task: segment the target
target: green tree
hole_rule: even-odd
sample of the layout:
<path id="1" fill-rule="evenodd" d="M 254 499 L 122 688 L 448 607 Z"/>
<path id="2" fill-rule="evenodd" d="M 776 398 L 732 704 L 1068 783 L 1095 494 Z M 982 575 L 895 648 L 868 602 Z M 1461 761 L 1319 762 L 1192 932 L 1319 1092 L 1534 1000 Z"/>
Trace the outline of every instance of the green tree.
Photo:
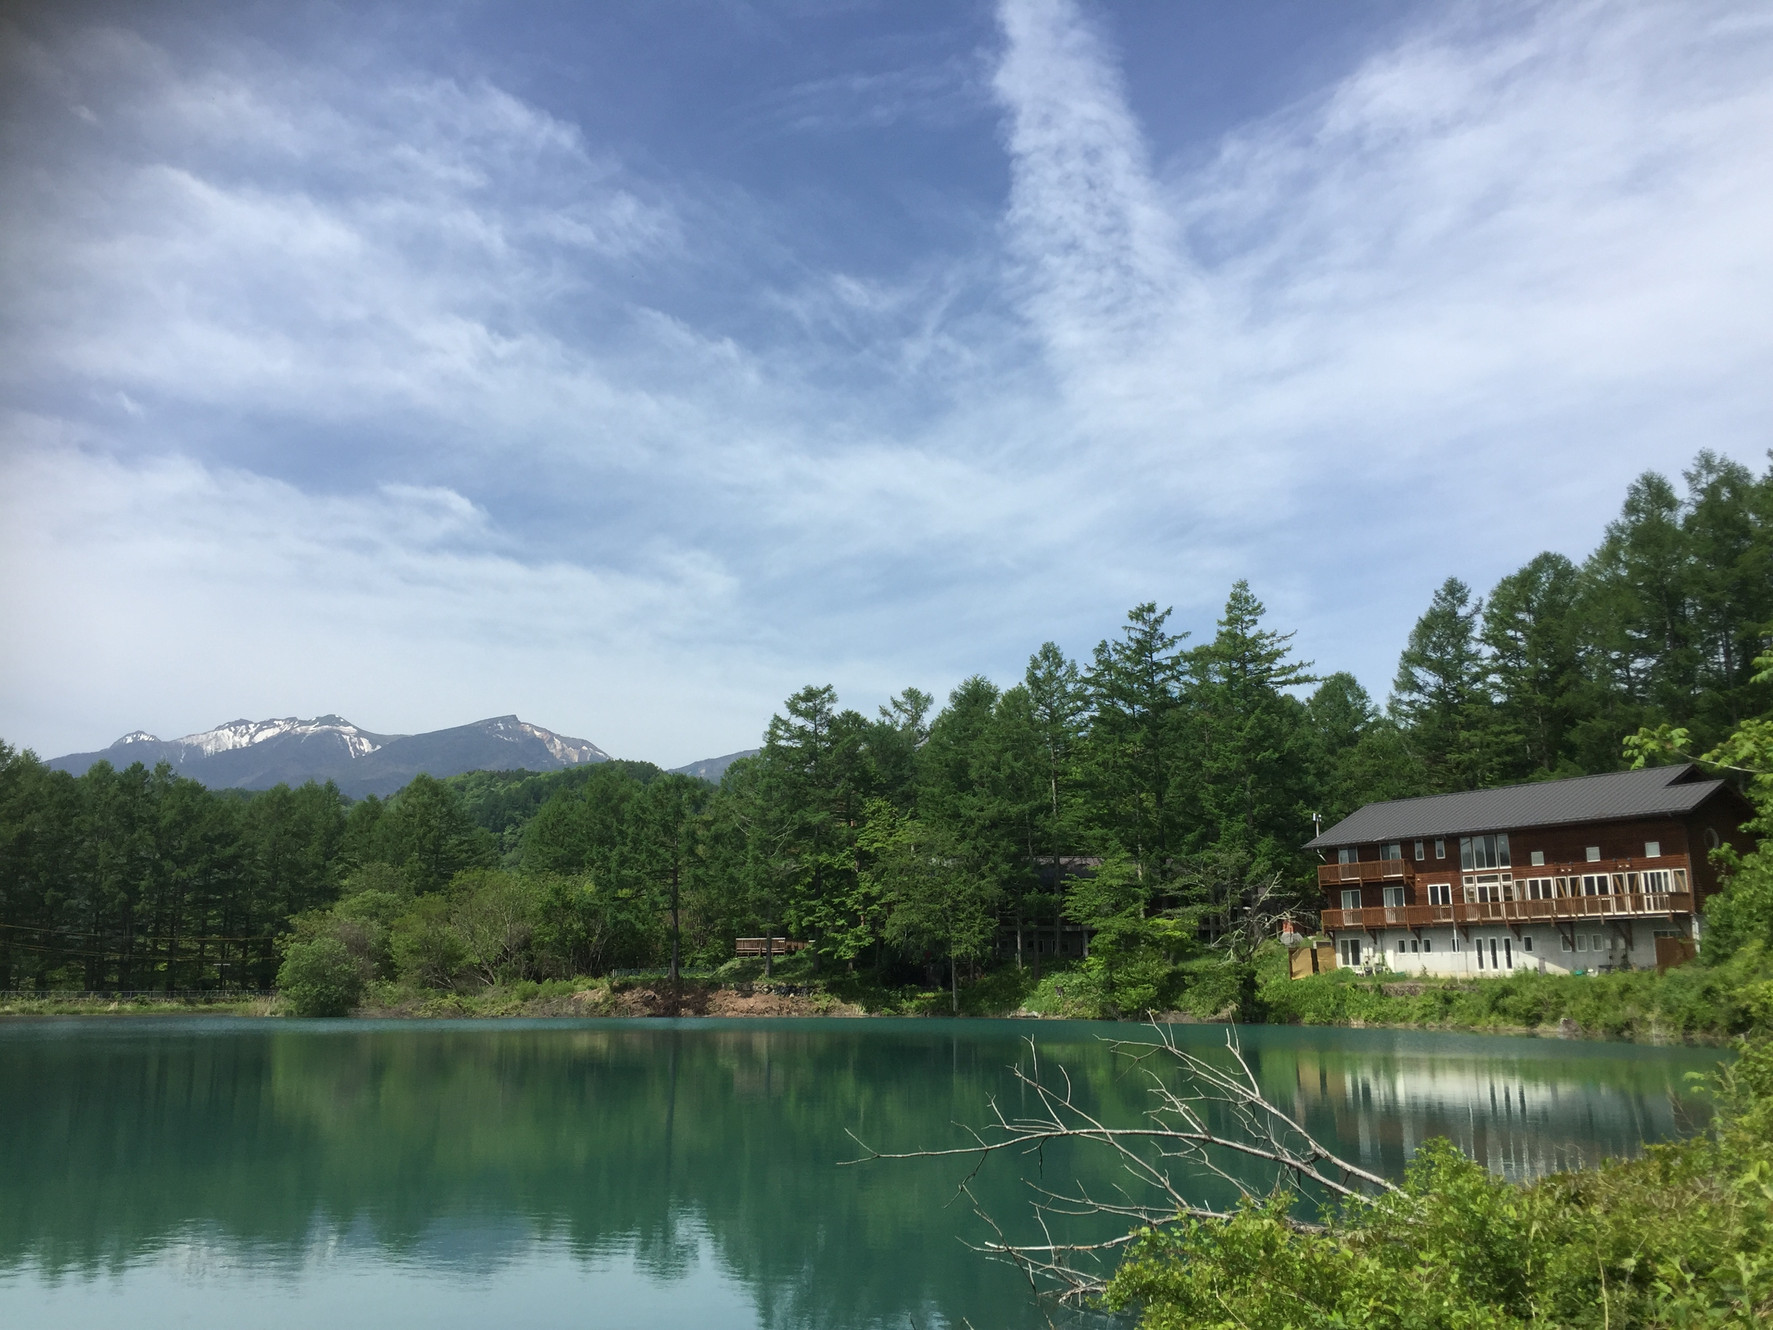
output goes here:
<path id="1" fill-rule="evenodd" d="M 1285 871 L 1294 877 L 1304 870 L 1297 853 L 1315 794 L 1311 780 L 1311 741 L 1305 705 L 1285 691 L 1315 682 L 1307 664 L 1292 659 L 1291 635 L 1262 627 L 1265 608 L 1242 579 L 1233 586 L 1214 639 L 1190 653 L 1189 709 L 1193 723 L 1197 798 L 1203 815 L 1205 843 L 1248 859 L 1255 876 Z"/>
<path id="2" fill-rule="evenodd" d="M 1483 602 L 1473 602 L 1467 585 L 1451 577 L 1434 594 L 1430 606 L 1411 631 L 1393 686 L 1390 710 L 1421 759 L 1433 791 L 1476 789 L 1488 784 L 1494 769 L 1492 700 L 1486 685 L 1487 668 L 1477 632 Z"/>
<path id="3" fill-rule="evenodd" d="M 976 863 L 955 836 L 899 813 L 888 801 L 871 802 L 858 843 L 869 865 L 864 874 L 887 905 L 885 936 L 890 943 L 916 959 L 933 954 L 948 963 L 952 1010 L 958 1013 L 958 975 L 961 962 L 986 955 L 995 934 L 998 893 L 990 865 Z"/>
<path id="4" fill-rule="evenodd" d="M 358 961 L 336 937 L 319 936 L 291 942 L 285 949 L 277 975 L 277 987 L 296 1015 L 307 1017 L 333 1017 L 347 1015 L 361 1002 L 365 980 Z"/>
<path id="5" fill-rule="evenodd" d="M 1580 629 L 1577 620 L 1581 576 L 1575 565 L 1563 555 L 1548 552 L 1540 554 L 1515 573 L 1503 578 L 1491 593 L 1484 614 L 1481 642 L 1489 651 L 1489 665 L 1496 701 L 1499 775 L 1514 778 L 1577 774 L 1569 751 L 1571 730 L 1583 714 L 1584 700 Z"/>
<path id="6" fill-rule="evenodd" d="M 638 801 L 631 845 L 636 869 L 669 919 L 670 939 L 669 976 L 673 983 L 679 980 L 682 956 L 682 918 L 685 892 L 693 889 L 693 880 L 701 864 L 698 835 L 710 791 L 708 783 L 689 776 L 668 774 L 645 787 Z"/>
<path id="7" fill-rule="evenodd" d="M 460 793 L 450 785 L 421 773 L 389 800 L 377 821 L 374 838 L 374 857 L 403 869 L 419 895 L 443 890 L 459 871 L 492 865 L 497 853 L 491 837 L 472 822 Z"/>
<path id="8" fill-rule="evenodd" d="M 868 946 L 870 910 L 857 871 L 855 841 L 865 797 L 863 747 L 867 723 L 854 711 L 838 711 L 835 690 L 828 685 L 804 687 L 785 703 L 785 715 L 772 715 L 760 756 L 760 804 L 768 829 L 764 837 L 777 856 L 785 887 L 787 923 L 805 934 L 816 971 L 823 957 L 851 960 Z"/>
<path id="9" fill-rule="evenodd" d="M 1184 663 L 1179 647 L 1186 634 L 1170 634 L 1165 627 L 1171 612 L 1147 601 L 1130 611 L 1119 641 L 1105 640 L 1097 646 L 1086 680 L 1092 712 L 1087 759 L 1093 810 L 1101 831 L 1131 855 L 1142 878 L 1159 878 L 1169 869 L 1172 852 L 1179 848 L 1183 832 L 1174 787 L 1182 768 L 1180 694 Z"/>

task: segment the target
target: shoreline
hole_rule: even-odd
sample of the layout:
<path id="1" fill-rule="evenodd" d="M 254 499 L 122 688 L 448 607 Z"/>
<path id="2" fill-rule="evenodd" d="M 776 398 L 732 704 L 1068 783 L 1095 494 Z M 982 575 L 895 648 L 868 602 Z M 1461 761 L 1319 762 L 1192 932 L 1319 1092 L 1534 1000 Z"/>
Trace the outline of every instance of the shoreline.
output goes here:
<path id="1" fill-rule="evenodd" d="M 864 1020 L 878 1018 L 1046 1021 L 1087 1021 L 1107 1027 L 1147 1024 L 1151 1022 L 1016 1009 L 1000 1011 L 876 1010 L 800 984 L 707 984 L 691 980 L 678 995 L 659 983 L 620 981 L 577 988 L 570 993 L 524 997 L 503 993 L 404 995 L 393 1001 L 365 1001 L 344 1019 L 408 1021 L 596 1018 L 644 1021 L 663 1018 Z M 288 1012 L 279 996 L 207 1001 L 191 998 L 90 998 L 0 1001 L 0 1023 L 10 1018 L 107 1019 L 226 1016 L 304 1020 Z M 1591 1033 L 1567 1017 L 1553 1025 L 1354 1020 L 1260 1020 L 1242 1023 L 1300 1028 L 1397 1030 L 1447 1034 L 1472 1034 L 1665 1047 L 1728 1048 L 1735 1036 L 1652 1028 L 1642 1034 Z M 1156 1014 L 1157 1025 L 1225 1025 L 1241 1023 L 1178 1011 Z"/>

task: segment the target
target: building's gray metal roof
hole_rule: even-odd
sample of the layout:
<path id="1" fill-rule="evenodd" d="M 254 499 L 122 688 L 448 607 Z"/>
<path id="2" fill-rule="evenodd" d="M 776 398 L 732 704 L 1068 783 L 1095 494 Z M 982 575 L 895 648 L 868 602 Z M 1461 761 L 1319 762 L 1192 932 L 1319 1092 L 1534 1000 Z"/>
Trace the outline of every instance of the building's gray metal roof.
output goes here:
<path id="1" fill-rule="evenodd" d="M 1725 786 L 1722 780 L 1704 779 L 1692 764 L 1677 765 L 1368 804 L 1315 837 L 1305 848 L 1325 848 L 1437 836 L 1449 836 L 1588 822 L 1687 814 Z"/>

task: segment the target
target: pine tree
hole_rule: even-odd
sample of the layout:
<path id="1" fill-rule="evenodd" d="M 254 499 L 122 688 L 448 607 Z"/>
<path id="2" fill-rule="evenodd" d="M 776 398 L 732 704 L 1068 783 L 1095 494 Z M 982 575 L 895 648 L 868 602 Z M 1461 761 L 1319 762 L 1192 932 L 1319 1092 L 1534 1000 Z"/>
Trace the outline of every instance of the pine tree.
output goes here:
<path id="1" fill-rule="evenodd" d="M 1180 696 L 1184 662 L 1179 646 L 1187 634 L 1172 635 L 1164 628 L 1171 612 L 1147 601 L 1131 610 L 1119 641 L 1105 640 L 1097 646 L 1086 681 L 1091 710 L 1087 761 L 1094 812 L 1102 832 L 1127 851 L 1141 874 L 1161 876 L 1170 870 L 1172 853 L 1180 848 L 1183 830 L 1174 787 L 1182 766 Z"/>
<path id="2" fill-rule="evenodd" d="M 1265 608 L 1242 579 L 1233 585 L 1215 639 L 1190 653 L 1189 709 L 1194 723 L 1194 769 L 1203 821 L 1202 842 L 1242 857 L 1258 876 L 1293 867 L 1309 810 L 1304 807 L 1310 793 L 1310 739 L 1304 705 L 1285 691 L 1315 681 L 1308 664 L 1291 659 L 1291 635 L 1261 627 Z"/>
<path id="3" fill-rule="evenodd" d="M 1481 638 L 1489 653 L 1489 664 L 1496 700 L 1499 773 L 1504 779 L 1578 774 L 1570 748 L 1570 733 L 1585 709 L 1577 612 L 1581 577 L 1575 565 L 1563 555 L 1547 552 L 1537 556 L 1517 572 L 1499 581 L 1485 608 Z"/>
<path id="4" fill-rule="evenodd" d="M 1468 586 L 1451 577 L 1434 593 L 1429 609 L 1414 625 L 1400 660 L 1389 708 L 1422 762 L 1431 790 L 1444 791 L 1478 788 L 1488 783 L 1494 767 L 1492 706 L 1486 683 L 1487 665 L 1480 648 L 1477 628 L 1483 604 L 1472 600 Z"/>

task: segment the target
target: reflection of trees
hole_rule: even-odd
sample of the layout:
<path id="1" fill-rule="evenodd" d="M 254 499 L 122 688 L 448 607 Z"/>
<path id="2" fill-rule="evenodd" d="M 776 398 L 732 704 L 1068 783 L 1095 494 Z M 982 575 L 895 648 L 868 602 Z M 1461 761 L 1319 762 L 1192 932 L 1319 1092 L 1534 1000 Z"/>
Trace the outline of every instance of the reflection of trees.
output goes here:
<path id="1" fill-rule="evenodd" d="M 547 1238 L 586 1260 L 627 1254 L 656 1279 L 680 1276 L 703 1244 L 751 1290 L 766 1324 L 791 1325 L 951 1320 L 1004 1325 L 1024 1297 L 1013 1272 L 986 1264 L 954 1238 L 975 1232 L 966 1206 L 949 1206 L 960 1171 L 953 1161 L 838 1169 L 857 1152 L 847 1128 L 887 1151 L 959 1143 L 950 1123 L 980 1121 L 989 1095 L 1014 1093 L 1005 1068 L 1018 1059 L 1022 1032 L 1042 1034 L 1045 1058 L 1062 1060 L 1094 1112 L 1131 1122 L 1143 1107 L 1143 1086 L 1090 1037 L 1049 1027 L 884 1022 L 679 1026 L 663 1023 L 365 1027 L 88 1026 L 70 1034 L 13 1026 L 0 1040 L 0 1269 L 32 1264 L 50 1271 L 116 1269 L 197 1231 L 268 1261 L 298 1261 L 318 1237 L 425 1258 L 445 1252 L 455 1270 L 491 1269 Z M 1337 1053 L 1333 1033 L 1251 1030 L 1244 1041 L 1266 1089 L 1299 1100 L 1317 1132 L 1354 1145 L 1379 1121 L 1360 1084 L 1382 1100 L 1427 1065 L 1400 1052 Z M 1466 1059 L 1495 1076 L 1557 1087 L 1570 1106 L 1570 1139 L 1583 1139 L 1584 1123 L 1619 1126 L 1649 1120 L 1684 1066 L 1628 1049 L 1572 1074 L 1567 1060 L 1509 1072 L 1499 1059 Z M 1021 1211 L 1020 1161 L 1004 1159 L 983 1170 L 973 1187 L 994 1214 Z M 1070 1161 L 1049 1155 L 1047 1180 L 1062 1180 Z"/>

